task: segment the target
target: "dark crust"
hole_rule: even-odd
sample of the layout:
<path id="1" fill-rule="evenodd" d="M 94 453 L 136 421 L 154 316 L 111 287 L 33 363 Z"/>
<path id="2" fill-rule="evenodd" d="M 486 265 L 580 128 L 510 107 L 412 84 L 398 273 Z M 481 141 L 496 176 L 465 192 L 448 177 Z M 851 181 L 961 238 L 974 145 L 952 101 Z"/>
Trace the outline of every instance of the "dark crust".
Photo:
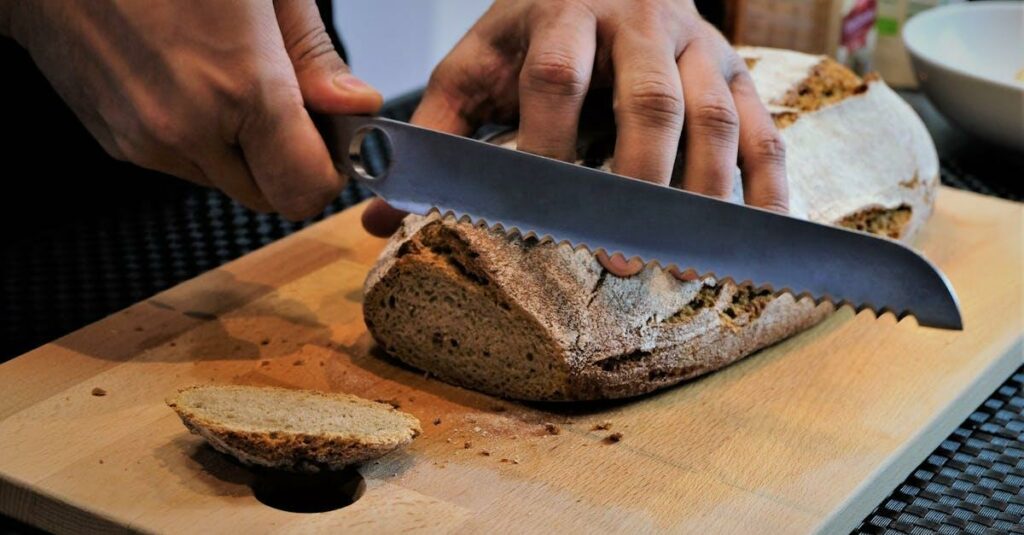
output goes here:
<path id="1" fill-rule="evenodd" d="M 713 322 L 703 321 L 700 335 L 688 343 L 670 345 L 647 351 L 638 350 L 597 359 L 584 358 L 582 364 L 571 368 L 565 384 L 542 393 L 510 390 L 496 391 L 462 377 L 448 375 L 430 367 L 426 370 L 449 382 L 500 396 L 543 401 L 567 401 L 630 397 L 655 391 L 720 368 L 808 327 L 827 317 L 832 308 L 826 305 L 816 308 L 810 302 L 780 303 L 770 309 L 773 298 L 766 292 L 725 283 L 707 286 L 680 312 L 663 321 L 663 328 L 679 330 L 695 328 L 690 324 L 698 314 L 707 313 L 713 316 Z M 405 353 L 414 349 L 393 346 L 389 340 L 390 333 L 377 327 L 379 311 L 397 277 L 431 268 L 431 264 L 451 267 L 450 284 L 486 285 L 492 293 L 490 299 L 495 306 L 508 301 L 508 297 L 480 263 L 481 258 L 459 234 L 465 232 L 485 232 L 465 224 L 436 221 L 426 225 L 399 246 L 395 255 L 395 262 L 377 283 L 369 288 L 364 304 L 368 327 L 376 340 L 390 353 L 409 364 L 417 366 L 416 357 Z M 567 359 L 565 350 L 551 343 L 554 359 Z M 535 335 L 544 336 L 545 329 L 538 324 Z M 511 243 L 506 246 L 512 255 L 518 244 Z"/>

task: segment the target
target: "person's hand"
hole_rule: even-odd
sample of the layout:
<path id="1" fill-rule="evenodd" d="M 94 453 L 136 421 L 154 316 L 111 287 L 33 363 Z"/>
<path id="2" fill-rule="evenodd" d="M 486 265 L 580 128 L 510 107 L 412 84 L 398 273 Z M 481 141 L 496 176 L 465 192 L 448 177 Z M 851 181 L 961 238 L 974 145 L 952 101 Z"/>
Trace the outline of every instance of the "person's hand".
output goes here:
<path id="1" fill-rule="evenodd" d="M 777 211 L 787 211 L 787 191 L 783 143 L 769 115 L 761 103 L 745 65 L 718 31 L 700 17 L 691 0 L 497 0 L 434 71 L 422 101 L 413 118 L 415 124 L 466 136 L 485 121 L 504 122 L 519 115 L 518 149 L 563 160 L 574 159 L 581 107 L 589 89 L 612 86 L 617 134 L 612 171 L 616 173 L 668 185 L 681 143 L 683 147 L 683 188 L 722 199 L 730 195 L 737 161 L 743 171 L 745 202 Z M 364 212 L 363 225 L 373 234 L 386 235 L 394 231 L 404 215 L 378 199 Z M 618 275 L 636 274 L 643 266 L 618 257 L 601 259 L 606 268 Z"/>
<path id="2" fill-rule="evenodd" d="M 334 168 L 329 153 L 306 108 L 323 113 L 369 114 L 381 107 L 381 95 L 352 75 L 331 44 L 313 0 L 121 0 L 37 0 L 18 2 L 0 1 L 0 28 L 27 49 L 39 68 L 104 149 L 113 157 L 220 189 L 252 209 L 277 211 L 297 220 L 315 214 L 337 195 L 345 180 Z"/>

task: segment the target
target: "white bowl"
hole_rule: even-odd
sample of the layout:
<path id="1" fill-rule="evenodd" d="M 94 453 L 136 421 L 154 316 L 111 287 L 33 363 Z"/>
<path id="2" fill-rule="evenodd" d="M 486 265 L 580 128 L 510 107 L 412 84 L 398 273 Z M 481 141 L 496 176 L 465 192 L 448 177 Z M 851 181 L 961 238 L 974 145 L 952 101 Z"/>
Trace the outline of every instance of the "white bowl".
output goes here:
<path id="1" fill-rule="evenodd" d="M 913 17 L 904 27 L 903 38 L 912 59 L 916 75 L 924 92 L 945 116 L 968 131 L 991 142 L 1024 152 L 1024 40 L 1024 1 L 985 1 L 954 4 L 929 10 Z"/>

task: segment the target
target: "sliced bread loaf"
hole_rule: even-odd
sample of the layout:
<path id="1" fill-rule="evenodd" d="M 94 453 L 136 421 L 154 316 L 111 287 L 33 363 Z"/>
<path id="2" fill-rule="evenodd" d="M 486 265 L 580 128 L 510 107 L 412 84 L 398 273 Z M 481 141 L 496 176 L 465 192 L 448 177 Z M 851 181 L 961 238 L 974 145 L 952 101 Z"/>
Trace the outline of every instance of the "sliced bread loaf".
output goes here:
<path id="1" fill-rule="evenodd" d="M 243 463 L 297 471 L 314 472 L 324 469 L 334 470 L 380 457 L 411 442 L 421 431 L 419 421 L 413 416 L 397 410 L 386 404 L 369 401 L 352 395 L 270 387 L 222 385 L 185 387 L 166 403 L 178 413 L 189 431 L 201 435 L 216 450 L 234 457 Z"/>
<path id="2" fill-rule="evenodd" d="M 379 344 L 399 359 L 451 382 L 501 396 L 534 400 L 572 400 L 627 397 L 645 393 L 715 370 L 819 322 L 833 310 L 833 306 L 738 286 L 709 278 L 683 283 L 661 269 L 649 268 L 634 277 L 620 278 L 606 272 L 588 251 L 515 237 L 442 218 L 410 216 L 388 245 L 366 280 L 364 302 L 365 323 Z M 873 232 L 909 241 L 930 214 L 938 176 L 937 158 L 929 135 L 910 107 L 878 79 L 863 80 L 830 59 L 787 51 L 749 48 L 739 49 L 786 143 L 792 214 L 811 220 Z M 743 199 L 738 176 L 733 198 Z"/>

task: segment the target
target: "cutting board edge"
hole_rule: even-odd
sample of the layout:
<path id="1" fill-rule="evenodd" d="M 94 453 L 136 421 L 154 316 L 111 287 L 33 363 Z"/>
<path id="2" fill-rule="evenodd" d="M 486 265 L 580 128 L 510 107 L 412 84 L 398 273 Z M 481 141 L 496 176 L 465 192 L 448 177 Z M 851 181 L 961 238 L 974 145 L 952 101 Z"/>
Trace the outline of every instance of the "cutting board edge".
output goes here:
<path id="1" fill-rule="evenodd" d="M 947 403 L 946 407 L 934 417 L 930 424 L 902 447 L 899 453 L 868 476 L 860 486 L 829 516 L 813 532 L 818 534 L 837 533 L 850 533 L 903 481 L 956 429 L 1006 381 L 1022 363 L 1013 356 L 1024 354 L 1024 334 L 1020 334 L 999 357 L 993 359 L 975 382 L 966 385 L 965 390 Z"/>

